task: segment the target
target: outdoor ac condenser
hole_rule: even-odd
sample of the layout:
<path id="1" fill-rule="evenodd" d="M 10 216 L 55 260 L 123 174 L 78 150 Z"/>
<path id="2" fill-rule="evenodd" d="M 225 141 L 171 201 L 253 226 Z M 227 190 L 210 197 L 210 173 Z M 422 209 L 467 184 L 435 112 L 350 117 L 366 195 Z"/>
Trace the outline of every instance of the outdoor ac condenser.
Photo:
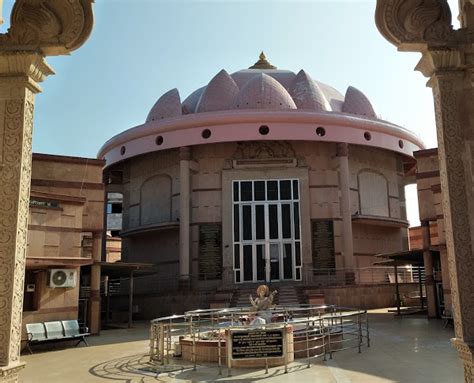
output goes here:
<path id="1" fill-rule="evenodd" d="M 70 288 L 76 286 L 76 274 L 77 274 L 76 270 L 68 269 L 51 269 L 50 272 L 49 287 L 56 288 Z"/>

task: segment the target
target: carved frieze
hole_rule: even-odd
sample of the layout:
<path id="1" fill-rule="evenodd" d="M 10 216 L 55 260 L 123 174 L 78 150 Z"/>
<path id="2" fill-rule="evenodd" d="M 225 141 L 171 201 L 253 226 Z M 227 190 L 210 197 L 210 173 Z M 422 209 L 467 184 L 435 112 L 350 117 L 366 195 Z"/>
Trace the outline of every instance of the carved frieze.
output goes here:
<path id="1" fill-rule="evenodd" d="M 233 157 L 235 159 L 271 159 L 294 158 L 296 157 L 295 151 L 290 143 L 286 141 L 251 141 L 249 142 L 238 142 L 236 150 Z"/>

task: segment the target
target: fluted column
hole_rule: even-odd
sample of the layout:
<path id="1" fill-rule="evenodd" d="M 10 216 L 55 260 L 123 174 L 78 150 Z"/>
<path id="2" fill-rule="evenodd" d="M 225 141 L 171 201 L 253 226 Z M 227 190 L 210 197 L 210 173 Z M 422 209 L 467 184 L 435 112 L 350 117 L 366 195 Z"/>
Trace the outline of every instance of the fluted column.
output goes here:
<path id="1" fill-rule="evenodd" d="M 427 299 L 427 310 L 429 318 L 434 318 L 437 316 L 436 303 L 436 293 L 434 280 L 433 267 L 433 262 L 432 255 L 430 249 L 431 243 L 429 222 L 426 221 L 421 222 L 422 238 L 423 256 L 423 260 L 425 272 L 425 287 Z"/>
<path id="2" fill-rule="evenodd" d="M 187 285 L 189 283 L 190 271 L 190 169 L 191 151 L 189 147 L 181 147 L 180 150 L 180 223 L 179 246 L 179 266 L 180 280 L 183 285 Z"/>
<path id="3" fill-rule="evenodd" d="M 22 365 L 19 360 L 22 329 L 21 323 L 23 303 L 24 277 L 26 258 L 27 232 L 31 171 L 34 95 L 42 90 L 37 84 L 53 72 L 40 55 L 32 54 L 13 53 L 11 54 L 0 54 L 0 381 L 11 382 L 17 381 L 18 372 Z"/>
<path id="4" fill-rule="evenodd" d="M 339 143 L 337 146 L 337 154 L 339 165 L 340 204 L 341 215 L 342 219 L 342 234 L 343 244 L 342 248 L 344 260 L 344 264 L 346 271 L 346 283 L 354 283 L 354 263 L 353 244 L 352 221 L 350 194 L 350 178 L 348 158 L 348 143 Z"/>

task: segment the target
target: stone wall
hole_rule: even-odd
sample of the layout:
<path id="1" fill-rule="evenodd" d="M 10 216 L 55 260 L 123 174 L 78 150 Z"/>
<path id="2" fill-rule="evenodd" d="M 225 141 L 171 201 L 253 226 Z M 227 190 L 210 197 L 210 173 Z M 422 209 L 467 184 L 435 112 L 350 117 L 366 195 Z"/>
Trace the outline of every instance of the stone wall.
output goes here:
<path id="1" fill-rule="evenodd" d="M 335 263 L 339 268 L 344 266 L 342 251 L 342 224 L 341 220 L 338 160 L 336 156 L 336 144 L 316 142 L 264 142 L 260 143 L 234 143 L 199 145 L 191 148 L 192 169 L 191 174 L 190 251 L 191 274 L 197 275 L 199 259 L 199 225 L 207 223 L 222 224 L 223 238 L 223 263 L 225 277 L 232 283 L 232 241 L 230 227 L 231 208 L 230 179 L 282 178 L 300 178 L 301 197 L 302 252 L 304 268 L 312 268 L 311 220 L 328 220 L 333 222 Z M 140 229 L 148 225 L 170 222 L 176 226 L 167 230 L 156 230 L 146 235 L 133 234 L 123 240 L 123 259 L 132 262 L 168 263 L 177 262 L 179 250 L 179 156 L 178 149 L 147 154 L 128 161 L 123 165 L 123 189 L 124 201 L 123 224 L 124 230 Z M 376 176 L 386 184 L 385 195 L 387 202 L 381 210 L 370 210 L 373 214 L 377 213 L 399 219 L 406 218 L 401 158 L 398 154 L 370 147 L 351 146 L 349 152 L 351 197 L 353 215 L 360 211 L 359 189 L 361 172 Z M 406 250 L 407 235 L 405 229 L 391 228 L 354 224 L 354 251 L 356 255 L 356 267 L 373 266 L 373 254 Z M 163 273 L 174 271 L 176 266 L 161 268 Z M 291 162 L 278 164 L 279 158 L 286 158 Z M 155 181 L 156 185 L 148 191 L 146 185 Z"/>

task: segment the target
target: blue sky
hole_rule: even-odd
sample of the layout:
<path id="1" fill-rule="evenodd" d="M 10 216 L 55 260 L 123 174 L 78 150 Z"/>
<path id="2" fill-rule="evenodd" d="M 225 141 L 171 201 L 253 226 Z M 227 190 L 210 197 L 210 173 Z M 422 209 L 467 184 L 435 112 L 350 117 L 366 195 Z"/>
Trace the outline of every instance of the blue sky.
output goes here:
<path id="1" fill-rule="evenodd" d="M 297 71 L 304 69 L 316 79 L 331 85 L 343 93 L 350 84 L 358 88 L 370 98 L 378 114 L 385 119 L 403 126 L 417 133 L 430 148 L 436 146 L 435 127 L 431 90 L 425 87 L 426 80 L 420 73 L 412 71 L 421 56 L 416 53 L 400 53 L 378 33 L 374 20 L 375 1 L 290 1 L 262 0 L 258 1 L 124 0 L 98 0 L 95 5 L 95 26 L 90 40 L 71 56 L 51 57 L 47 60 L 57 73 L 42 84 L 45 93 L 37 95 L 33 147 L 36 152 L 95 157 L 101 145 L 112 136 L 136 125 L 143 123 L 150 108 L 161 94 L 172 88 L 178 88 L 183 99 L 192 91 L 204 85 L 222 68 L 230 72 L 249 67 L 257 60 L 260 51 L 264 50 L 270 62 L 279 68 Z M 13 0 L 5 0 L 3 14 L 8 19 Z M 450 4 L 455 7 L 458 1 L 454 0 Z M 7 22 L 1 29 L 9 27 Z"/>

